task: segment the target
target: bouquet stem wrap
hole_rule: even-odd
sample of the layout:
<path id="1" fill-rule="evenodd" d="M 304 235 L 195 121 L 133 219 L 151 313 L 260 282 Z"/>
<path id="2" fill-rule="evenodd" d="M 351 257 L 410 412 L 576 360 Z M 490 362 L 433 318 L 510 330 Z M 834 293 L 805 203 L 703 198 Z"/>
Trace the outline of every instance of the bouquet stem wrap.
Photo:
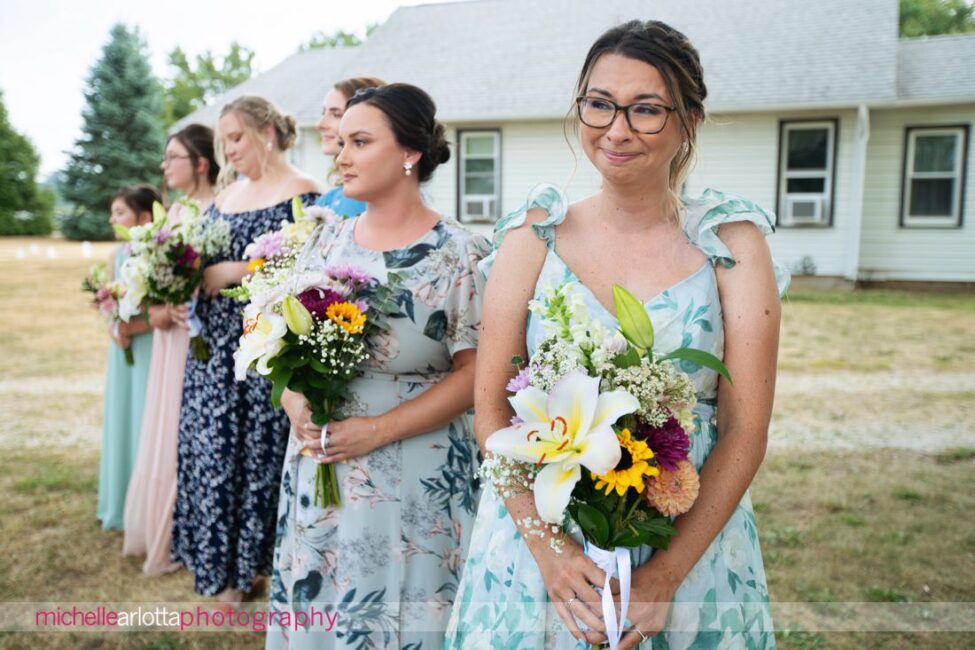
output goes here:
<path id="1" fill-rule="evenodd" d="M 628 609 L 630 601 L 631 579 L 630 549 L 625 547 L 617 547 L 611 550 L 602 549 L 586 541 L 584 548 L 585 553 L 606 575 L 604 584 L 601 590 L 597 587 L 601 594 L 602 600 L 602 612 L 610 650 L 616 650 L 624 631 L 624 623 L 627 619 Z M 617 620 L 615 605 L 609 582 L 613 576 L 618 578 L 620 585 L 620 616 Z"/>
<path id="2" fill-rule="evenodd" d="M 323 508 L 341 505 L 339 489 L 335 468 L 329 463 L 319 463 L 316 472 L 314 504 Z M 332 420 L 333 403 L 328 399 L 311 401 L 312 396 L 308 395 L 309 401 L 313 404 L 323 404 L 324 408 L 320 411 L 313 406 L 312 422 L 319 423 L 318 419 L 324 419 L 320 423 L 322 427 L 321 440 L 323 451 L 327 454 L 326 442 L 328 423 Z"/>

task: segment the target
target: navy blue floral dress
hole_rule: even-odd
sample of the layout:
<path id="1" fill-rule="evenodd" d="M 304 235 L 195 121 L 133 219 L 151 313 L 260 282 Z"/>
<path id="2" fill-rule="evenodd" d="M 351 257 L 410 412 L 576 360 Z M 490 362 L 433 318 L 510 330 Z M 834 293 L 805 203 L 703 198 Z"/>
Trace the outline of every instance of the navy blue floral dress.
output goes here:
<path id="1" fill-rule="evenodd" d="M 233 356 L 242 332 L 241 303 L 223 296 L 208 297 L 201 294 L 196 309 L 211 356 L 203 362 L 188 354 L 181 409 L 178 448 L 177 495 L 173 520 L 172 557 L 195 573 L 195 590 L 202 595 L 212 596 L 228 588 L 248 592 L 256 575 L 270 574 L 275 532 L 274 524 L 282 463 L 290 426 L 284 409 L 275 410 L 270 403 L 270 386 L 266 379 L 252 372 L 244 382 L 235 381 Z M 244 248 L 261 234 L 279 228 L 282 221 L 293 221 L 290 200 L 259 210 L 226 214 L 211 206 L 206 216 L 225 220 L 231 224 L 231 246 L 227 255 L 211 260 L 210 264 L 244 259 Z M 312 205 L 319 195 L 310 193 L 299 196 L 304 205 Z"/>

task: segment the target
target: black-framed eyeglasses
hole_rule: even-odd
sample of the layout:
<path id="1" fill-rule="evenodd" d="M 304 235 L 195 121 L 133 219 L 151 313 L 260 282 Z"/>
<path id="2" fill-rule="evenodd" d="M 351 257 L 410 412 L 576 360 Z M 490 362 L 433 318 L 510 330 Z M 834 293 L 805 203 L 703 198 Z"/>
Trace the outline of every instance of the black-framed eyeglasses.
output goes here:
<path id="1" fill-rule="evenodd" d="M 620 105 L 606 98 L 590 96 L 578 96 L 576 102 L 579 119 L 584 124 L 593 128 L 606 128 L 612 124 L 621 110 L 631 130 L 643 134 L 657 134 L 665 128 L 669 115 L 676 110 L 676 107 L 653 103 L 642 102 L 625 105 Z"/>
<path id="2" fill-rule="evenodd" d="M 165 163 L 169 163 L 175 160 L 184 159 L 190 159 L 193 157 L 190 155 L 182 155 L 168 154 L 163 157 L 162 162 Z"/>

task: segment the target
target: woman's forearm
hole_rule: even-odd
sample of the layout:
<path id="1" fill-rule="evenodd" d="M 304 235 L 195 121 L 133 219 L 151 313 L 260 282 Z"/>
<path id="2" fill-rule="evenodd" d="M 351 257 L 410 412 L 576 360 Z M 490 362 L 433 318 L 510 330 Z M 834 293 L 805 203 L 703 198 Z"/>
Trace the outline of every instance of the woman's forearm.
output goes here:
<path id="1" fill-rule="evenodd" d="M 470 409 L 473 405 L 474 363 L 469 363 L 449 373 L 442 380 L 414 399 L 408 400 L 379 417 L 379 429 L 385 433 L 385 444 L 413 437 L 445 426 Z"/>

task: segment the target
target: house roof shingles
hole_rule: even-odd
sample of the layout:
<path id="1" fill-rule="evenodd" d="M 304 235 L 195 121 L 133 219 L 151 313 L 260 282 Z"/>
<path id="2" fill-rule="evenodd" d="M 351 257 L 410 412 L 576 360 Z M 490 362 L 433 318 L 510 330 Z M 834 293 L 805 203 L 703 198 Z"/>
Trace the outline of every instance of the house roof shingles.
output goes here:
<path id="1" fill-rule="evenodd" d="M 975 36 L 898 40 L 898 0 L 774 0 L 532 0 L 478 0 L 400 7 L 361 47 L 299 53 L 183 120 L 213 119 L 226 100 L 243 93 L 263 94 L 294 114 L 302 125 L 312 125 L 318 116 L 321 99 L 330 85 L 341 78 L 364 75 L 416 84 L 428 91 L 438 104 L 438 117 L 448 123 L 562 118 L 571 104 L 577 74 L 590 44 L 607 28 L 630 19 L 659 19 L 683 31 L 700 51 L 709 93 L 705 106 L 717 112 L 892 104 L 903 98 L 975 96 L 975 65 Z"/>

